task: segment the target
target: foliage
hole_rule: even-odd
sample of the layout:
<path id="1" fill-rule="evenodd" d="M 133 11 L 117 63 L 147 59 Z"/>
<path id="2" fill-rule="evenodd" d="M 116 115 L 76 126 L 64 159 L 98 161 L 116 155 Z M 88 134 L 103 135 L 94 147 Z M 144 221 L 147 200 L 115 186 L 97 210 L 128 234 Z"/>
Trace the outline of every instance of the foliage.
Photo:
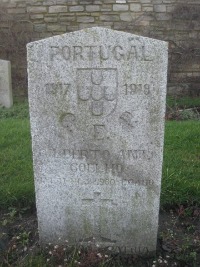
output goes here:
<path id="1" fill-rule="evenodd" d="M 194 109 L 195 110 L 191 109 L 184 109 L 186 110 L 179 111 L 179 116 L 180 120 L 199 120 L 200 118 L 200 114 Z"/>
<path id="2" fill-rule="evenodd" d="M 178 120 L 200 120 L 200 98 L 198 97 L 194 98 L 190 97 L 179 97 L 181 98 L 173 97 L 167 97 L 167 108 L 166 117 L 167 119 Z"/>
<path id="3" fill-rule="evenodd" d="M 196 108 L 200 107 L 200 97 L 181 97 L 167 96 L 167 107 L 173 109 L 181 109 Z"/>
<path id="4" fill-rule="evenodd" d="M 11 118 L 15 118 L 20 119 L 29 118 L 28 103 L 28 101 L 26 100 L 15 100 L 14 105 L 10 108 L 9 109 L 4 107 L 0 107 L 0 120 L 2 119 Z"/>

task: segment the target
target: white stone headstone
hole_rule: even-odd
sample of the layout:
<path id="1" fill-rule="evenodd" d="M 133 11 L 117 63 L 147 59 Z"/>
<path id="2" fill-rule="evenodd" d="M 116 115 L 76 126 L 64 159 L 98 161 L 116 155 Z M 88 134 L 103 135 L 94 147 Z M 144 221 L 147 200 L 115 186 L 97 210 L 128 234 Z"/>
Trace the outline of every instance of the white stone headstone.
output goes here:
<path id="1" fill-rule="evenodd" d="M 81 242 L 84 244 L 94 237 L 97 243 L 104 247 L 117 248 L 126 252 L 139 253 L 155 251 L 156 247 L 161 179 L 162 169 L 165 103 L 167 75 L 167 43 L 161 41 L 117 31 L 96 27 L 45 39 L 28 44 L 29 98 L 34 165 L 35 185 L 40 241 L 44 243 L 48 242 L 57 243 L 59 238 L 68 240 L 70 244 Z"/>
<path id="2" fill-rule="evenodd" d="M 7 107 L 5 108 L 10 108 L 13 104 L 12 90 L 11 73 L 11 66 L 10 61 L 2 60 L 0 60 L 0 106 Z"/>

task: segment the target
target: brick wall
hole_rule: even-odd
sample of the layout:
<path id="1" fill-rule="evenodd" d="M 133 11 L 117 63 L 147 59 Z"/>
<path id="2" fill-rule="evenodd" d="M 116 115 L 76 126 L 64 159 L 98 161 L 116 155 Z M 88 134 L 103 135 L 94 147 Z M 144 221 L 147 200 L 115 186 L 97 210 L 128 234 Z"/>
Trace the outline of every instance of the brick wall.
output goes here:
<path id="1" fill-rule="evenodd" d="M 11 60 L 12 64 L 13 81 L 14 95 L 27 95 L 26 52 L 25 46 L 27 42 L 44 38 L 59 34 L 94 26 L 101 26 L 168 41 L 170 51 L 169 62 L 168 94 L 181 94 L 200 95 L 200 0 L 194 0 L 186 1 L 182 0 L 0 0 L 0 58 Z"/>

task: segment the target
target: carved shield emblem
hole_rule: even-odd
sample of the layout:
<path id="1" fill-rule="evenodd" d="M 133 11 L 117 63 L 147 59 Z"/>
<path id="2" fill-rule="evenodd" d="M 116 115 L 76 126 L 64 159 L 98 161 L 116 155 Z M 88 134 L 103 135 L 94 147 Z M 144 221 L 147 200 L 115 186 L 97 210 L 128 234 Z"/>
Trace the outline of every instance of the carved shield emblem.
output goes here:
<path id="1" fill-rule="evenodd" d="M 118 84 L 117 79 L 117 70 L 109 68 L 107 69 L 103 69 L 97 68 L 99 69 L 77 69 L 77 89 L 78 99 L 81 104 L 86 103 L 89 110 L 92 116 L 107 116 L 111 114 L 115 110 L 117 103 Z"/>

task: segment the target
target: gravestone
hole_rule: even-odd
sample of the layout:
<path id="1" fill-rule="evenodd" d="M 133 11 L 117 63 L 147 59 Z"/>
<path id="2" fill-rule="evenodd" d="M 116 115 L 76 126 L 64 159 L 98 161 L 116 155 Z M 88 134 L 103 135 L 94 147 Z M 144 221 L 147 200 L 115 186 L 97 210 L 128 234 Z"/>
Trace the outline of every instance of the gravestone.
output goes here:
<path id="1" fill-rule="evenodd" d="M 9 108 L 13 105 L 12 89 L 11 76 L 11 66 L 10 61 L 2 60 L 0 60 L 0 105 L 4 107 Z"/>
<path id="2" fill-rule="evenodd" d="M 93 236 L 99 245 L 113 250 L 117 249 L 129 253 L 153 252 L 156 248 L 160 191 L 162 166 L 165 104 L 167 75 L 167 43 L 165 42 L 107 29 L 96 27 L 49 38 L 28 44 L 29 97 L 33 154 L 36 197 L 40 239 L 41 243 L 55 243 L 67 239 L 70 244 L 81 243 L 85 245 Z"/>

